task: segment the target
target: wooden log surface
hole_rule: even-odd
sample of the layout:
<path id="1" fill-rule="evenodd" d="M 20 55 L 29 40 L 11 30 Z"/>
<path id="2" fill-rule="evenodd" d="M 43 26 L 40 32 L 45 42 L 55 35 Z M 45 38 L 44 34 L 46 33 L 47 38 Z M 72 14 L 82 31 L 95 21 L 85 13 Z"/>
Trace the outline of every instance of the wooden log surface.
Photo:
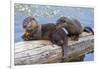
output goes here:
<path id="1" fill-rule="evenodd" d="M 36 40 L 38 41 L 34 40 L 36 41 L 24 41 L 16 43 L 15 42 L 15 46 L 14 55 L 15 53 L 14 57 L 14 61 L 15 65 L 22 65 L 37 64 L 41 64 L 50 63 L 54 63 L 61 62 L 62 56 L 62 51 L 61 47 L 51 43 L 50 41 L 46 40 Z M 84 32 L 84 33 L 81 34 L 79 40 L 77 41 L 71 41 L 69 38 L 68 44 L 67 55 L 68 55 L 65 62 L 67 62 L 74 58 L 82 55 L 86 53 L 90 52 L 94 50 L 94 39 L 93 35 L 89 34 L 88 34 Z"/>

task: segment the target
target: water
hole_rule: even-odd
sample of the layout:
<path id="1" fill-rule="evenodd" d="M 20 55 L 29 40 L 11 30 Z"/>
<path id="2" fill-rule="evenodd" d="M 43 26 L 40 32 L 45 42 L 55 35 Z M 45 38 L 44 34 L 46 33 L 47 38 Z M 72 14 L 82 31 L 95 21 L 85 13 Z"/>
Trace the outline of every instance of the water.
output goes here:
<path id="1" fill-rule="evenodd" d="M 93 61 L 94 59 L 94 54 L 92 53 L 88 53 L 90 54 L 85 54 L 84 62 L 85 61 Z"/>
<path id="2" fill-rule="evenodd" d="M 19 11 L 15 9 L 15 19 L 14 17 L 15 25 L 15 41 L 14 39 L 15 43 L 18 42 L 22 41 L 22 38 L 21 37 L 23 33 L 22 23 L 24 18 L 25 18 L 30 15 L 34 16 L 38 21 L 40 24 L 47 23 L 55 23 L 60 16 L 66 16 L 72 18 L 78 19 L 81 23 L 82 25 L 87 26 L 94 27 L 94 9 L 92 8 L 83 8 L 75 7 L 77 8 L 73 7 L 67 7 L 53 6 L 46 6 L 48 7 L 41 5 L 42 6 L 38 5 L 32 5 L 32 6 L 31 8 L 29 7 L 31 9 L 32 13 L 31 14 L 27 14 L 30 13 L 26 11 L 28 10 L 23 11 Z M 85 54 L 84 62 L 85 61 L 93 61 L 94 59 L 94 54 L 92 53 L 88 54 Z M 35 9 L 36 10 L 32 10 L 34 6 L 36 6 Z M 46 14 L 44 13 L 49 12 Z M 27 5 L 29 6 L 31 5 Z M 25 7 L 24 5 L 23 7 Z"/>

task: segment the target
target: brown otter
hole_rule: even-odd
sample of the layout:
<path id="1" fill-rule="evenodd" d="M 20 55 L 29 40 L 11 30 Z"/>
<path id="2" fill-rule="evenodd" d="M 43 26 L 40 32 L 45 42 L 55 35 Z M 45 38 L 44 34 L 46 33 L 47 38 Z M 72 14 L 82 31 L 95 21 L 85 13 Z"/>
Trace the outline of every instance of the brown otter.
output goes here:
<path id="1" fill-rule="evenodd" d="M 76 19 L 70 19 L 67 17 L 60 17 L 57 21 L 57 28 L 65 27 L 69 34 L 67 35 L 73 39 L 71 40 L 78 40 L 79 38 L 79 36 L 83 31 L 88 32 L 92 32 L 93 35 L 94 33 L 92 29 L 93 28 L 87 27 L 82 27 L 81 23 Z"/>
<path id="2" fill-rule="evenodd" d="M 34 40 L 49 40 L 49 36 L 50 32 L 56 28 L 56 25 L 53 23 L 43 24 L 39 24 L 35 18 L 30 16 L 26 18 L 25 18 L 23 22 L 23 27 L 25 30 L 25 32 L 23 36 L 22 37 L 25 41 Z"/>
<path id="3" fill-rule="evenodd" d="M 42 25 L 38 24 L 37 20 L 33 17 L 29 16 L 30 17 L 25 18 L 23 22 L 23 27 L 25 31 L 24 35 L 22 37 L 25 41 L 32 40 L 41 39 L 41 26 Z"/>
<path id="4" fill-rule="evenodd" d="M 25 30 L 25 34 L 24 32 L 23 38 L 26 42 L 27 39 L 27 41 L 34 40 L 38 40 L 36 39 L 41 40 L 41 39 L 44 40 L 49 40 L 53 43 L 58 45 L 62 47 L 63 54 L 61 55 L 63 55 L 63 59 L 65 59 L 67 56 L 67 51 L 68 43 L 68 39 L 67 35 L 69 34 L 66 33 L 64 28 L 61 28 L 57 29 L 55 24 L 51 23 L 45 24 L 41 24 L 41 27 L 40 24 L 38 24 L 36 20 L 34 20 L 36 19 L 32 17 L 28 17 L 24 19 L 26 20 L 23 21 L 23 27 Z M 34 36 L 36 35 L 38 35 L 38 36 Z M 42 34 L 40 35 L 37 34 Z M 42 38 L 37 38 L 40 37 Z"/>
<path id="5" fill-rule="evenodd" d="M 65 60 L 67 57 L 68 43 L 68 34 L 65 29 L 66 28 L 58 28 L 60 29 L 56 29 L 51 32 L 49 36 L 50 40 L 53 44 L 55 44 L 59 46 L 61 46 L 62 50 L 62 51 L 63 55 L 62 53 L 63 59 L 62 57 L 62 62 L 65 61 Z"/>

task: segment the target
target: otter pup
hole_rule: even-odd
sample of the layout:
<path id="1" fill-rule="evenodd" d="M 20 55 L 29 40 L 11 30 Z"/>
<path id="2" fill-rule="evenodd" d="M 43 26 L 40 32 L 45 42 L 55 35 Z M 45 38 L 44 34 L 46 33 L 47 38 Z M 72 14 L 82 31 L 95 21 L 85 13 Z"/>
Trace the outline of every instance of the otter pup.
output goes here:
<path id="1" fill-rule="evenodd" d="M 22 37 L 25 41 L 34 40 L 49 40 L 50 39 L 49 36 L 50 32 L 56 28 L 56 25 L 52 23 L 44 24 L 38 24 L 37 20 L 33 17 L 29 16 L 30 17 L 25 18 L 23 22 L 23 27 L 25 30 L 25 32 L 23 36 Z"/>
<path id="2" fill-rule="evenodd" d="M 42 25 L 38 24 L 37 20 L 33 17 L 29 16 L 30 17 L 25 18 L 23 22 L 23 27 L 25 31 L 24 35 L 22 37 L 25 41 L 32 40 L 42 39 L 41 38 L 41 26 Z"/>
<path id="3" fill-rule="evenodd" d="M 64 62 L 67 57 L 67 53 L 68 45 L 68 33 L 65 28 L 58 28 L 60 29 L 56 29 L 51 32 L 49 36 L 50 40 L 53 44 L 55 44 L 59 46 L 61 46 L 62 50 L 62 51 L 63 55 L 62 53 L 63 59 L 62 57 L 62 62 Z"/>
<path id="4" fill-rule="evenodd" d="M 83 28 L 79 21 L 75 19 L 70 19 L 67 17 L 62 17 L 58 19 L 56 23 L 57 23 L 57 28 L 65 27 L 69 34 L 68 36 L 71 37 L 72 40 L 78 40 L 79 39 L 79 35 L 84 31 L 87 32 L 92 32 L 93 35 L 94 33 L 92 29 L 93 28 L 87 27 L 85 27 Z"/>
<path id="5" fill-rule="evenodd" d="M 33 40 L 37 40 L 35 39 L 42 40 L 40 39 L 45 40 L 49 40 L 53 43 L 62 47 L 63 55 L 62 53 L 63 57 L 63 62 L 64 60 L 67 56 L 67 52 L 68 42 L 68 36 L 67 38 L 68 33 L 67 33 L 65 28 L 61 28 L 57 29 L 55 24 L 51 23 L 45 24 L 41 24 L 41 25 L 36 22 L 38 21 L 34 20 L 36 19 L 32 17 L 28 17 L 24 19 L 26 20 L 23 21 L 23 27 L 25 30 L 25 32 L 23 36 L 23 38 L 25 41 L 29 40 L 27 41 Z M 37 38 L 39 37 L 38 36 L 41 37 L 42 38 Z M 40 35 L 37 34 L 42 34 Z M 37 36 L 35 35 L 39 35 Z"/>

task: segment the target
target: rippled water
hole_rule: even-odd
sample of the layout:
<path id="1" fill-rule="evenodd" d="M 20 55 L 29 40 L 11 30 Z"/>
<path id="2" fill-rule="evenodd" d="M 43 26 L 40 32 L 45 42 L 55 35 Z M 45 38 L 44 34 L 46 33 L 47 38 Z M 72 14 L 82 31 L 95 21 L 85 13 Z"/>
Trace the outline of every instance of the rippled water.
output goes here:
<path id="1" fill-rule="evenodd" d="M 92 8 L 86 8 L 72 7 L 66 7 L 54 6 L 50 6 L 50 8 L 49 9 L 45 9 L 46 6 L 34 5 L 37 6 L 35 10 L 33 10 L 31 15 L 34 16 L 35 16 L 35 17 L 38 21 L 40 24 L 47 23 L 55 23 L 57 19 L 61 16 L 66 16 L 70 18 L 74 18 L 79 20 L 80 21 L 82 25 L 87 26 L 94 27 L 94 9 Z M 15 12 L 15 19 L 14 17 L 15 24 L 14 22 L 15 26 L 14 24 L 15 28 L 15 40 L 14 38 L 15 42 L 19 42 L 23 40 L 22 39 L 21 37 L 23 33 L 22 23 L 24 18 L 25 18 L 30 15 L 26 14 L 28 13 L 24 13 L 27 11 L 18 11 L 15 9 L 16 14 Z M 85 61 L 89 61 L 94 60 L 94 54 L 92 53 L 88 54 L 85 54 L 84 62 Z M 53 11 L 54 17 L 50 12 L 50 16 L 49 14 L 47 15 L 42 15 L 47 12 L 49 12 L 47 11 L 52 12 Z M 51 8 L 52 10 L 52 11 L 50 10 Z M 41 14 L 38 13 L 41 12 Z M 33 9 L 32 7 L 31 9 Z M 36 13 L 38 14 L 35 14 Z M 39 16 L 40 15 L 42 16 Z"/>

